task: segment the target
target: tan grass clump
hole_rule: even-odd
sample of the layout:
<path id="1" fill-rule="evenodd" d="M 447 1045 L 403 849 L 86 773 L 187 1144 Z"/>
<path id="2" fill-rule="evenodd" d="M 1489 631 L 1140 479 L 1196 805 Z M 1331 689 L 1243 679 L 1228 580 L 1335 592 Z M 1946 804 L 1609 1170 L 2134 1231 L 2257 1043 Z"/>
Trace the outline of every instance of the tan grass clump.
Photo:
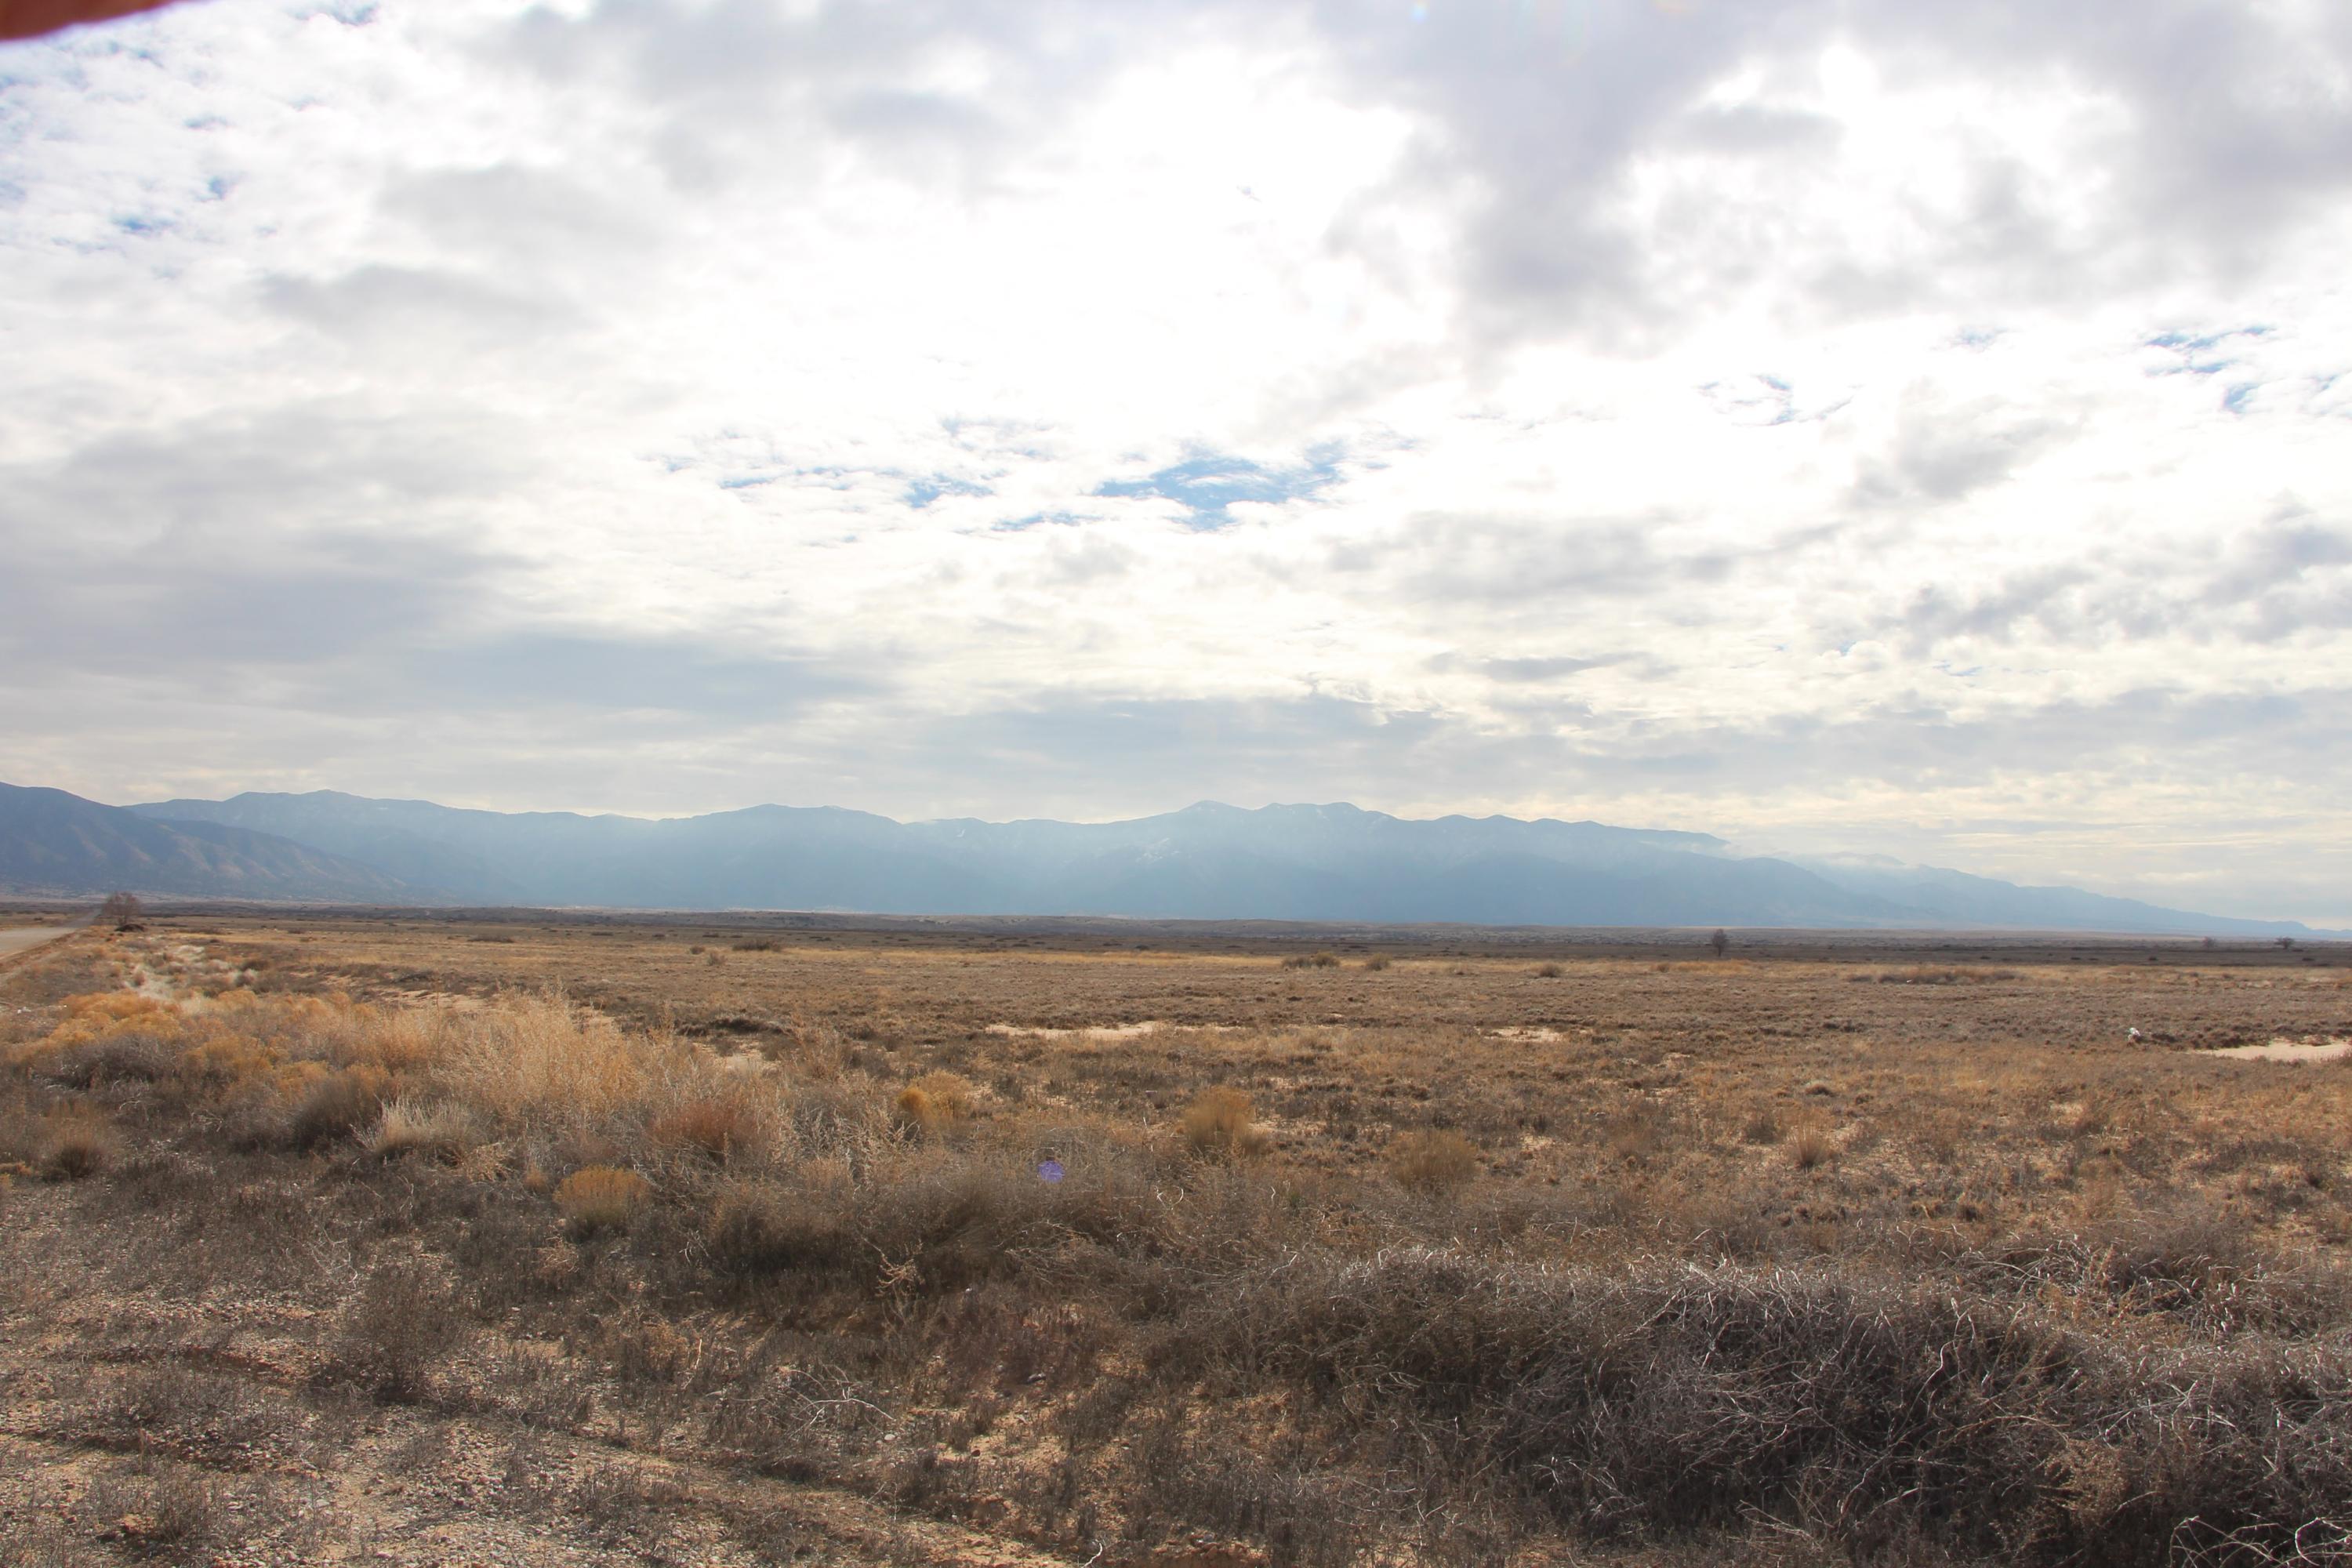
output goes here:
<path id="1" fill-rule="evenodd" d="M 479 1013 L 444 1015 L 446 1033 L 435 1075 L 455 1097 L 504 1122 L 539 1116 L 578 1126 L 601 1120 L 644 1099 L 680 1048 L 671 1042 L 631 1035 L 605 1016 L 575 1007 L 566 998 L 511 996 Z"/>
<path id="2" fill-rule="evenodd" d="M 384 1105 L 380 1120 L 368 1140 L 369 1150 L 381 1159 L 392 1159 L 413 1153 L 447 1163 L 459 1161 L 480 1142 L 480 1129 L 467 1106 L 453 1102 L 419 1103 L 404 1098 Z"/>
<path id="3" fill-rule="evenodd" d="M 1448 1130 L 1426 1130 L 1407 1135 L 1389 1152 L 1389 1167 L 1393 1177 L 1409 1190 L 1437 1195 L 1454 1193 L 1475 1176 L 1478 1167 L 1477 1148 L 1460 1133 Z"/>
<path id="4" fill-rule="evenodd" d="M 1376 954 L 1363 960 L 1361 966 L 1365 971 L 1377 972 L 1385 971 L 1391 967 L 1391 962 L 1386 954 Z"/>
<path id="5" fill-rule="evenodd" d="M 1204 1091 L 1182 1112 L 1179 1128 L 1187 1143 L 1198 1152 L 1213 1156 L 1254 1155 L 1264 1152 L 1268 1140 L 1254 1123 L 1252 1100 L 1245 1092 L 1228 1087 L 1214 1087 Z"/>
<path id="6" fill-rule="evenodd" d="M 633 1170 L 607 1165 L 594 1165 L 574 1172 L 555 1189 L 555 1205 L 575 1236 L 585 1237 L 604 1230 L 625 1228 L 651 1197 L 651 1184 Z"/>
<path id="7" fill-rule="evenodd" d="M 1789 1142 L 1789 1153 L 1792 1163 L 1800 1170 L 1811 1170 L 1830 1163 L 1837 1154 L 1837 1144 L 1827 1130 L 1817 1126 L 1808 1126 L 1799 1130 Z"/>

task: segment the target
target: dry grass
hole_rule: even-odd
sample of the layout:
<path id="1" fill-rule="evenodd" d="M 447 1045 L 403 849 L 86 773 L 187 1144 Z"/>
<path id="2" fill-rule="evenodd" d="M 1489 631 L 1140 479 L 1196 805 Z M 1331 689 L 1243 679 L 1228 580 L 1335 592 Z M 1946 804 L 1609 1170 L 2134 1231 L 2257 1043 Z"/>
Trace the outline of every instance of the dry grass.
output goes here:
<path id="1" fill-rule="evenodd" d="M 1391 1149 L 1389 1161 L 1391 1171 L 1399 1184 L 1409 1189 L 1436 1194 L 1452 1194 L 1468 1184 L 1478 1173 L 1478 1154 L 1475 1146 L 1457 1132 L 1442 1130 L 1426 1130 L 1405 1136 Z"/>
<path id="2" fill-rule="evenodd" d="M 1787 1143 L 1790 1162 L 1799 1170 L 1811 1171 L 1831 1163 L 1839 1152 L 1836 1142 L 1827 1130 L 1819 1126 L 1808 1125 L 1799 1129 Z"/>
<path id="3" fill-rule="evenodd" d="M 574 1172 L 555 1188 L 554 1203 L 575 1236 L 592 1236 L 601 1231 L 625 1229 L 645 1207 L 653 1194 L 650 1184 L 634 1171 L 612 1166 L 594 1165 Z"/>
<path id="4" fill-rule="evenodd" d="M 71 1101 L 50 1111 L 41 1132 L 38 1168 L 44 1176 L 52 1181 L 76 1181 L 97 1174 L 118 1156 L 121 1142 L 108 1119 L 92 1106 Z"/>
<path id="5" fill-rule="evenodd" d="M 453 1163 L 462 1159 L 482 1141 L 479 1121 L 468 1106 L 454 1100 L 422 1102 L 401 1099 L 384 1105 L 366 1146 L 378 1158 L 389 1160 L 412 1155 Z"/>
<path id="6" fill-rule="evenodd" d="M 759 1139 L 759 1121 L 753 1110 L 741 1094 L 728 1093 L 697 1097 L 663 1113 L 648 1125 L 648 1136 L 661 1147 L 695 1154 L 722 1164 L 732 1155 L 753 1147 Z"/>
<path id="7" fill-rule="evenodd" d="M 682 1048 L 633 1037 L 610 1017 L 583 1010 L 561 995 L 541 999 L 510 994 L 476 1014 L 445 1016 L 432 1073 L 438 1085 L 501 1124 L 551 1119 L 586 1126 L 644 1100 L 656 1086 L 682 1068 Z"/>
<path id="8" fill-rule="evenodd" d="M 1253 1101 L 1248 1094 L 1234 1088 L 1220 1086 L 1202 1090 L 1179 1118 L 1179 1130 L 1186 1143 L 1197 1152 L 1214 1157 L 1255 1156 L 1265 1152 L 1269 1144 L 1265 1133 L 1255 1125 Z"/>

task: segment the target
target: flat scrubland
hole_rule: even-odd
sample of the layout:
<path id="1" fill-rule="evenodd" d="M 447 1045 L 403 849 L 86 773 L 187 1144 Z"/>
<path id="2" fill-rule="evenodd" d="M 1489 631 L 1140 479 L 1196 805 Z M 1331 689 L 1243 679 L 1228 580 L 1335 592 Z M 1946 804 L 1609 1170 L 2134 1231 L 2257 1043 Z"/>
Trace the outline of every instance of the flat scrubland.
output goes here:
<path id="1" fill-rule="evenodd" d="M 2352 971 L 2341 951 L 1863 942 L 1484 946 L 1464 936 L 1315 948 L 1251 937 L 558 921 L 205 915 L 63 937 L 0 972 L 0 1563 L 2284 1563 L 2352 1560 L 2352 1063 L 2231 1059 L 2219 1048 L 2352 1036 Z"/>

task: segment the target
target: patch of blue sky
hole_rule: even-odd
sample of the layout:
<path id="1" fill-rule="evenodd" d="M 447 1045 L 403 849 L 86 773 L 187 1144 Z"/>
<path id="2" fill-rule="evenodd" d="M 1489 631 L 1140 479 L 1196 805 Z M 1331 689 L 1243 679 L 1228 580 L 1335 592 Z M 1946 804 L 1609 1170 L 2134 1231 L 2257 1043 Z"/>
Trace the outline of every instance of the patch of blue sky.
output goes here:
<path id="1" fill-rule="evenodd" d="M 2180 356 L 2182 363 L 2148 373 L 2154 374 L 2189 374 L 2203 375 L 2216 374 L 2239 362 L 2226 353 L 2217 355 L 2215 351 L 2234 338 L 2259 339 L 2272 335 L 2273 327 L 2259 323 L 2203 335 L 2174 331 L 2160 334 L 2143 340 L 2147 347 L 2167 350 Z"/>
<path id="2" fill-rule="evenodd" d="M 773 468 L 719 477 L 713 481 L 720 489 L 740 490 L 788 482 L 842 491 L 854 489 L 871 471 L 834 466 L 819 466 L 807 468 Z"/>
<path id="3" fill-rule="evenodd" d="M 1313 498 L 1342 479 L 1339 464 L 1343 450 L 1334 444 L 1309 448 L 1302 464 L 1275 468 L 1235 455 L 1207 451 L 1136 479 L 1105 481 L 1092 494 L 1110 498 L 1152 497 L 1172 500 L 1187 511 L 1187 526 L 1207 531 L 1230 525 L 1234 520 L 1229 508 L 1237 503 L 1281 504 Z"/>
<path id="4" fill-rule="evenodd" d="M 906 504 L 913 510 L 922 510 L 943 496 L 971 497 L 985 497 L 994 493 L 986 486 L 948 476 L 937 474 L 909 479 L 903 492 Z"/>

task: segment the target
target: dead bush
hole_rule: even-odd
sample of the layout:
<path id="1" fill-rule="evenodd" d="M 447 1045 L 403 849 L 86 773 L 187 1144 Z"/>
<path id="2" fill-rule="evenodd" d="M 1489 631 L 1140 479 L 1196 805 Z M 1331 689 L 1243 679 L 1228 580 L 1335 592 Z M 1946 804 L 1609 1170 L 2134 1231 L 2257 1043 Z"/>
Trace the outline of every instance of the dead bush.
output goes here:
<path id="1" fill-rule="evenodd" d="M 1381 972 L 1388 970 L 1391 965 L 1391 960 L 1385 954 L 1375 954 L 1363 960 L 1361 966 L 1365 971 Z"/>
<path id="2" fill-rule="evenodd" d="M 1542 978 L 1559 978 L 1564 973 L 1562 966 L 1556 963 L 1546 963 L 1538 966 L 1534 972 L 1537 976 Z"/>
<path id="3" fill-rule="evenodd" d="M 381 1069 L 364 1067 L 332 1071 L 311 1086 L 303 1095 L 288 1120 L 287 1141 L 297 1149 L 307 1149 L 353 1137 L 381 1116 L 391 1080 Z"/>
<path id="4" fill-rule="evenodd" d="M 1181 1116 L 1180 1130 L 1186 1142 L 1199 1153 L 1220 1157 L 1256 1155 L 1264 1151 L 1268 1141 L 1253 1121 L 1253 1103 L 1248 1093 L 1230 1087 L 1214 1087 L 1201 1093 Z"/>
<path id="5" fill-rule="evenodd" d="M 457 1338 L 461 1322 L 446 1289 L 435 1273 L 422 1262 L 404 1261 L 378 1267 L 365 1280 L 358 1297 L 346 1310 L 320 1375 L 322 1382 L 354 1384 L 383 1402 L 412 1402 L 424 1391 L 426 1370 Z"/>
<path id="6" fill-rule="evenodd" d="M 1660 1262 L 1620 1269 L 1528 1268 L 1439 1250 L 1400 1248 L 1366 1260 L 1291 1258 L 1228 1282 L 1162 1352 L 1171 1374 L 1209 1364 L 1273 1364 L 1312 1406 L 1435 1453 L 1469 1454 L 1562 1525 L 1654 1540 L 1764 1516 L 1874 1561 L 1992 1561 L 2110 1565 L 2163 1562 L 2336 1562 L 2352 1543 L 2341 1501 L 2352 1493 L 2352 1409 L 2335 1392 L 2351 1370 L 2340 1347 L 2285 1346 L 2257 1337 L 2162 1353 L 2077 1332 L 2057 1320 L 1964 1292 L 1797 1270 Z M 2092 1442 L 2126 1472 L 2122 1485 L 2104 1481 L 2079 1461 Z M 1888 1543 L 1929 1540 L 1934 1557 L 1887 1554 Z"/>
<path id="7" fill-rule="evenodd" d="M 953 1073 L 941 1070 L 927 1074 L 904 1088 L 896 1098 L 895 1110 L 899 1121 L 926 1132 L 935 1132 L 971 1116 L 976 1092 L 969 1081 Z"/>
<path id="8" fill-rule="evenodd" d="M 1398 1142 L 1389 1152 L 1389 1169 L 1397 1182 L 1410 1190 L 1439 1195 L 1455 1192 L 1475 1176 L 1478 1167 L 1478 1149 L 1460 1133 L 1448 1130 L 1425 1130 L 1410 1134 Z"/>
<path id="9" fill-rule="evenodd" d="M 1336 955 L 1327 951 L 1318 951 L 1310 954 L 1295 954 L 1285 957 L 1279 966 L 1286 970 L 1326 969 L 1339 967 L 1339 962 Z"/>
<path id="10" fill-rule="evenodd" d="M 749 1107 L 738 1096 L 718 1095 L 699 1098 L 678 1106 L 654 1121 L 647 1132 L 656 1144 L 721 1163 L 754 1143 L 758 1134 L 758 1122 Z"/>
<path id="11" fill-rule="evenodd" d="M 635 1172 L 621 1167 L 599 1165 L 586 1167 L 567 1177 L 554 1191 L 555 1205 L 575 1237 L 584 1237 L 607 1230 L 625 1229 L 647 1203 L 652 1194 L 651 1184 Z"/>
<path id="12" fill-rule="evenodd" d="M 216 1484 L 204 1471 L 187 1465 L 144 1455 L 122 1469 L 100 1476 L 90 1488 L 82 1506 L 103 1541 L 118 1542 L 135 1552 L 194 1546 L 214 1532 L 220 1504 Z"/>
<path id="13" fill-rule="evenodd" d="M 50 1074 L 56 1081 L 79 1089 L 88 1089 L 111 1083 L 155 1083 L 171 1077 L 181 1058 L 177 1041 L 154 1034 L 123 1032 L 69 1047 L 56 1054 Z"/>
<path id="14" fill-rule="evenodd" d="M 1638 1106 L 1619 1111 L 1610 1118 L 1604 1128 L 1606 1152 L 1613 1160 L 1638 1163 L 1656 1154 L 1664 1143 L 1664 1129 L 1659 1113 L 1649 1106 Z"/>

